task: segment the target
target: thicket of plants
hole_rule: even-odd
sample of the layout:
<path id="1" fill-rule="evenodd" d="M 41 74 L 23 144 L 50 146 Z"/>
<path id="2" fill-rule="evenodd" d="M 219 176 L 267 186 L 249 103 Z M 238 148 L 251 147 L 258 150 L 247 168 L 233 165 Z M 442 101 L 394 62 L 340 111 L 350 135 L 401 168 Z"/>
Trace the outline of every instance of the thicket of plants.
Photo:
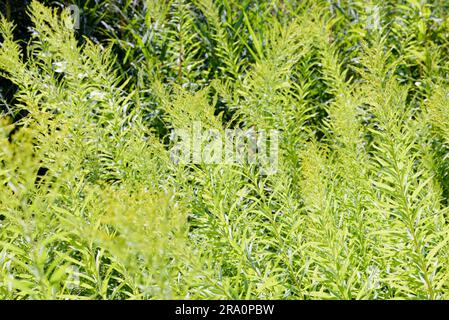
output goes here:
<path id="1" fill-rule="evenodd" d="M 2 77 L 0 135 L 0 299 L 449 299 L 449 176 L 448 6 L 446 1 L 402 0 L 366 1 L 282 0 L 274 1 L 202 0 L 72 1 L 81 8 L 81 28 L 75 32 L 73 19 L 53 1 L 28 1 L 29 26 L 11 13 L 11 1 L 5 1 L 0 22 L 0 68 Z M 178 164 L 170 159 L 171 133 L 177 127 L 191 128 L 198 120 L 207 128 L 222 130 L 233 128 L 279 130 L 279 167 L 275 174 L 265 174 L 256 163 Z"/>

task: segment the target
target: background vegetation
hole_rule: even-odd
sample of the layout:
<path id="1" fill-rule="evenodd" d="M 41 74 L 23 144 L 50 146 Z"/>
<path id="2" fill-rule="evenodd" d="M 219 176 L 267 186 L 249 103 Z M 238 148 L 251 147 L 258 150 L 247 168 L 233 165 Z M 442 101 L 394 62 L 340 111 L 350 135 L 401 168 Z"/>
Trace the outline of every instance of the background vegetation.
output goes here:
<path id="1" fill-rule="evenodd" d="M 443 0 L 325 1 L 251 0 L 90 0 L 69 2 L 7 0 L 2 3 L 0 62 L 1 77 L 0 164 L 0 299 L 445 299 L 449 298 L 449 231 L 448 218 L 449 182 L 449 118 L 448 65 L 449 5 Z M 279 170 L 275 175 L 264 175 L 256 164 L 176 165 L 169 155 L 171 129 L 191 126 L 195 120 L 213 128 L 261 128 L 281 131 Z M 64 6 L 75 3 L 82 9 L 80 29 L 76 31 Z"/>

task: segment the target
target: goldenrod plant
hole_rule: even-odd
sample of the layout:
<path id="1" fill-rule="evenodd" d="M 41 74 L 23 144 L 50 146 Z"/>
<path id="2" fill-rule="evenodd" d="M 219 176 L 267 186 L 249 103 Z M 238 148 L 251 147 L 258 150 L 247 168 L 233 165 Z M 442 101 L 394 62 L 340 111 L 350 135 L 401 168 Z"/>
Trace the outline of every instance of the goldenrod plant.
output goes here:
<path id="1" fill-rule="evenodd" d="M 303 0 L 256 1 L 218 0 L 67 1 L 65 10 L 51 1 L 32 0 L 26 9 L 31 24 L 26 36 L 17 31 L 10 0 L 5 2 L 0 21 L 0 74 L 2 78 L 0 136 L 0 299 L 449 299 L 449 137 L 448 44 L 449 25 L 448 6 L 445 1 L 387 0 L 353 1 Z M 78 5 L 81 17 L 76 21 L 67 6 Z"/>

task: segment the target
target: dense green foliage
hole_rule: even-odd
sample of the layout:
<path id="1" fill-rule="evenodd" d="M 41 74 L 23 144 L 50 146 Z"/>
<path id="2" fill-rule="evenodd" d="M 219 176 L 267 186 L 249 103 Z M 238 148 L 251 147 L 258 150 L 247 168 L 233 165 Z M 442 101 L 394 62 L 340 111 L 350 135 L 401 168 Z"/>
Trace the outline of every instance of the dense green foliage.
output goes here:
<path id="1" fill-rule="evenodd" d="M 401 0 L 368 1 L 280 0 L 195 0 L 89 1 L 75 1 L 83 10 L 80 30 L 76 31 L 67 11 L 47 7 L 52 1 L 32 1 L 28 8 L 32 25 L 29 35 L 17 34 L 10 9 L 0 20 L 0 72 L 5 87 L 18 88 L 13 100 L 2 97 L 0 127 L 0 299 L 445 299 L 449 299 L 449 67 L 449 21 L 447 1 Z M 207 129 L 254 128 L 280 130 L 279 167 L 275 174 L 265 174 L 259 166 L 249 163 L 184 164 L 170 159 L 171 131 L 180 127 L 190 128 L 199 120 Z"/>

